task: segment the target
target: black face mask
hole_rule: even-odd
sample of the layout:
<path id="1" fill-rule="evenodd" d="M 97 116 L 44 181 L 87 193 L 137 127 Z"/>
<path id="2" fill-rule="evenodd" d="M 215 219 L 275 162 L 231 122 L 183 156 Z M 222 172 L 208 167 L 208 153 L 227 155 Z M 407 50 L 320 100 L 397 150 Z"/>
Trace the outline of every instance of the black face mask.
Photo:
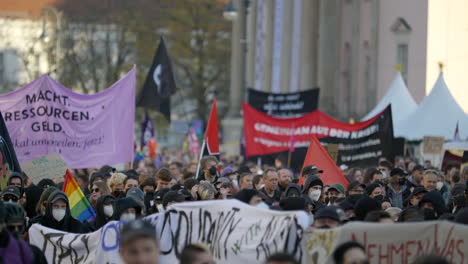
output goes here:
<path id="1" fill-rule="evenodd" d="M 406 178 L 401 178 L 403 179 L 399 179 L 399 184 L 402 185 L 406 184 Z"/>
<path id="2" fill-rule="evenodd" d="M 325 199 L 325 203 L 328 204 L 330 202 L 330 198 L 326 197 Z"/>
<path id="3" fill-rule="evenodd" d="M 429 208 L 424 208 L 423 210 L 424 216 L 424 220 L 436 220 L 437 218 L 434 210 Z"/>
<path id="4" fill-rule="evenodd" d="M 121 198 L 119 197 L 123 196 L 123 191 L 119 190 L 117 190 L 113 192 L 112 195 L 117 198 Z"/>
<path id="5" fill-rule="evenodd" d="M 381 203 L 383 201 L 384 197 L 383 195 L 378 195 L 374 197 L 374 199 Z"/>
<path id="6" fill-rule="evenodd" d="M 217 174 L 217 170 L 215 166 L 212 166 L 209 170 L 210 175 L 215 176 Z"/>
<path id="7" fill-rule="evenodd" d="M 332 204 L 336 201 L 337 197 L 330 197 L 329 200 L 330 204 Z"/>

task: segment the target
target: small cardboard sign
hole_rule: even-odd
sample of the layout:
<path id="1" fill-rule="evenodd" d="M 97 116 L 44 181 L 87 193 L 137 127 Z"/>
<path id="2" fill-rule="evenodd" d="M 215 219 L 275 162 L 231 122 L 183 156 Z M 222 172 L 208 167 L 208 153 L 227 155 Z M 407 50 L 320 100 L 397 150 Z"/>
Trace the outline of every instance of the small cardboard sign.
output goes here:
<path id="1" fill-rule="evenodd" d="M 441 154 L 443 148 L 444 142 L 444 137 L 426 136 L 423 139 L 423 153 L 426 154 Z"/>
<path id="2" fill-rule="evenodd" d="M 38 158 L 21 164 L 22 169 L 29 177 L 33 182 L 37 184 L 41 179 L 47 178 L 52 179 L 64 176 L 66 171 L 68 167 L 67 165 L 59 155 L 54 153 L 44 156 Z"/>
<path id="3" fill-rule="evenodd" d="M 337 144 L 328 144 L 323 146 L 335 163 L 337 162 L 338 155 L 339 149 L 339 145 Z"/>

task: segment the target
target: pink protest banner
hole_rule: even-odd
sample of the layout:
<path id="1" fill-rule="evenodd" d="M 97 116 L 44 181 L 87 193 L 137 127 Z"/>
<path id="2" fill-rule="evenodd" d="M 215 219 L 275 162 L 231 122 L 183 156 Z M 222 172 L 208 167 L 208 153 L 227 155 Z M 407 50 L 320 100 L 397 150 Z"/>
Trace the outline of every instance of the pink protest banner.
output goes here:
<path id="1" fill-rule="evenodd" d="M 136 71 L 135 66 L 127 75 L 107 89 L 94 95 L 87 95 L 75 93 L 57 82 L 47 75 L 42 76 L 18 90 L 0 96 L 0 110 L 3 116 L 19 161 L 26 162 L 53 153 L 59 154 L 67 164 L 69 168 L 84 168 L 97 167 L 108 164 L 114 164 L 132 161 L 133 153 Z"/>

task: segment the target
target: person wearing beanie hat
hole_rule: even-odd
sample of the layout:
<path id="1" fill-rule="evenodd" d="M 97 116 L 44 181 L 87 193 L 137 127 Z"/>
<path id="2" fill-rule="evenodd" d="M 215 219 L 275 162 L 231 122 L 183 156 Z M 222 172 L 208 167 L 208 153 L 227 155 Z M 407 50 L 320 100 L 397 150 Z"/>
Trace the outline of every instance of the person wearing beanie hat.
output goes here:
<path id="1" fill-rule="evenodd" d="M 386 187 L 387 199 L 389 199 L 392 205 L 392 206 L 396 207 L 403 208 L 403 204 L 406 199 L 408 199 L 411 194 L 410 190 L 406 184 L 406 179 L 407 173 L 400 168 L 395 168 L 391 170 L 390 175 L 389 183 Z"/>
<path id="2" fill-rule="evenodd" d="M 290 183 L 286 189 L 284 193 L 284 196 L 287 197 L 300 197 L 302 196 L 301 191 L 301 187 L 298 185 L 294 183 Z"/>
<path id="3" fill-rule="evenodd" d="M 376 200 L 372 198 L 364 196 L 364 197 L 357 201 L 354 207 L 356 218 L 356 220 L 361 221 L 363 221 L 368 213 L 372 211 L 381 210 L 381 204 Z"/>
<path id="4" fill-rule="evenodd" d="M 303 194 L 307 195 L 315 202 L 319 201 L 322 193 L 321 192 L 323 188 L 323 183 L 321 179 L 317 176 L 313 175 L 308 175 L 305 177 L 307 177 L 303 186 L 302 190 Z"/>
<path id="5" fill-rule="evenodd" d="M 164 195 L 163 200 L 163 208 L 165 209 L 169 206 L 177 203 L 181 203 L 185 201 L 185 197 L 183 193 L 181 191 L 177 191 L 171 190 Z"/>
<path id="6" fill-rule="evenodd" d="M 42 193 L 38 202 L 35 209 L 36 209 L 36 216 L 29 220 L 29 228 L 32 224 L 37 223 L 41 220 L 44 215 L 45 215 L 47 206 L 47 201 L 51 193 L 52 193 L 58 190 L 56 187 L 52 186 L 47 188 L 42 192 Z"/>
<path id="7" fill-rule="evenodd" d="M 425 220 L 434 220 L 436 219 L 443 214 L 447 212 L 444 201 L 441 194 L 439 192 L 435 191 L 431 191 L 424 194 L 424 195 L 419 203 L 419 207 L 424 210 Z"/>
<path id="8" fill-rule="evenodd" d="M 115 205 L 115 210 L 113 218 L 113 220 L 118 220 L 128 222 L 136 219 L 141 217 L 141 211 L 142 209 L 139 203 L 136 202 L 134 198 L 128 197 L 124 197 L 126 198 L 121 198 L 116 200 Z"/>
<path id="9" fill-rule="evenodd" d="M 262 202 L 263 197 L 262 196 L 259 191 L 258 191 L 254 189 L 242 189 L 233 196 L 233 198 L 250 205 L 255 206 Z"/>

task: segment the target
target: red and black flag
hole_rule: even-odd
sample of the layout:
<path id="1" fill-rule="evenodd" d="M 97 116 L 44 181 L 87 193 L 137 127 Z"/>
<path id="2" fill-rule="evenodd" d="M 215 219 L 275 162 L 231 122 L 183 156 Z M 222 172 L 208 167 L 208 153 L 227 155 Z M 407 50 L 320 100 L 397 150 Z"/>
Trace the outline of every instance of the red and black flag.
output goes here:
<path id="1" fill-rule="evenodd" d="M 216 99 L 214 99 L 212 105 L 203 141 L 199 159 L 197 173 L 198 173 L 200 166 L 200 162 L 203 157 L 209 155 L 217 156 L 219 158 L 220 151 L 219 150 L 219 138 L 218 119 L 217 112 Z M 198 179 L 198 174 L 197 177 Z"/>
<path id="2" fill-rule="evenodd" d="M 154 58 L 153 63 L 147 76 L 141 93 L 137 100 L 137 106 L 155 110 L 163 114 L 170 123 L 171 105 L 170 98 L 176 91 L 176 85 L 171 62 L 163 37 L 161 37 L 158 49 Z"/>

